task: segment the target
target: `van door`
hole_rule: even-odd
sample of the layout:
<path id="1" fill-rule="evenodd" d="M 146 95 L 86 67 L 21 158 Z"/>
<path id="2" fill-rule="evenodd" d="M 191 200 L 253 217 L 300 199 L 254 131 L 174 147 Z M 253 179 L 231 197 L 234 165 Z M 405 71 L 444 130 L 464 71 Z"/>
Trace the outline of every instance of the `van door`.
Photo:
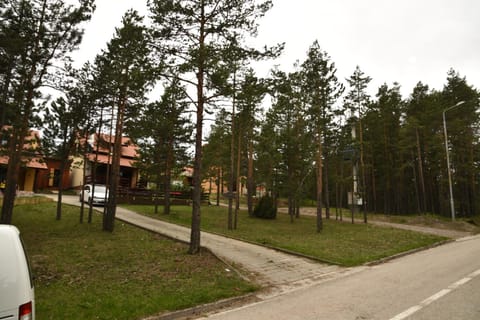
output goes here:
<path id="1" fill-rule="evenodd" d="M 34 314 L 34 287 L 27 257 L 20 238 L 20 233 L 16 227 L 8 225 L 0 225 L 0 319 L 22 319 L 35 319 Z"/>

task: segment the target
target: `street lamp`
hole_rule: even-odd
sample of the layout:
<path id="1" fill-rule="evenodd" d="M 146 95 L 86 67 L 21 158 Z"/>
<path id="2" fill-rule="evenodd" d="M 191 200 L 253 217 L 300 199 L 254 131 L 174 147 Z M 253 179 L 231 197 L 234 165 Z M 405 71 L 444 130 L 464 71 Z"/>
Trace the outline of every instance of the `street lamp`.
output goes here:
<path id="1" fill-rule="evenodd" d="M 465 103 L 465 101 L 461 101 L 456 104 L 448 108 L 444 109 L 443 114 L 443 119 L 444 135 L 447 165 L 448 180 L 449 186 L 450 206 L 452 222 L 453 221 L 455 220 L 455 213 L 454 204 L 453 191 L 451 174 L 449 154 L 448 141 L 446 122 L 445 114 L 446 112 L 455 108 Z"/>

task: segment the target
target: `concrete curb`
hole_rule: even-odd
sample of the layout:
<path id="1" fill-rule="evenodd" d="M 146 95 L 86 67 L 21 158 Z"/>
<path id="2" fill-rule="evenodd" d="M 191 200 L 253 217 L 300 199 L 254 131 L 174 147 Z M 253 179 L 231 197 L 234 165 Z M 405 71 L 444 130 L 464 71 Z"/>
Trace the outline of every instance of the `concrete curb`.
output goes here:
<path id="1" fill-rule="evenodd" d="M 441 241 L 428 246 L 414 249 L 403 252 L 374 261 L 363 264 L 365 266 L 373 266 L 378 265 L 406 256 L 419 252 L 428 250 L 437 247 L 450 243 L 452 243 L 456 241 L 455 239 L 450 239 L 442 241 Z"/>
<path id="2" fill-rule="evenodd" d="M 219 301 L 190 308 L 172 312 L 147 317 L 141 320 L 175 320 L 190 319 L 193 317 L 198 317 L 205 314 L 212 312 L 216 312 L 220 311 L 224 309 L 230 309 L 234 307 L 239 307 L 243 305 L 258 302 L 262 300 L 253 293 L 237 297 L 220 300 Z"/>
<path id="3" fill-rule="evenodd" d="M 451 243 L 456 242 L 462 241 L 466 241 L 480 237 L 480 235 L 471 235 L 473 236 L 469 236 L 457 239 L 449 239 L 435 243 L 431 245 L 425 247 L 414 249 L 407 251 L 391 256 L 387 257 L 374 261 L 364 264 L 364 266 L 372 266 L 381 264 L 399 258 L 419 252 L 428 250 L 437 247 Z"/>

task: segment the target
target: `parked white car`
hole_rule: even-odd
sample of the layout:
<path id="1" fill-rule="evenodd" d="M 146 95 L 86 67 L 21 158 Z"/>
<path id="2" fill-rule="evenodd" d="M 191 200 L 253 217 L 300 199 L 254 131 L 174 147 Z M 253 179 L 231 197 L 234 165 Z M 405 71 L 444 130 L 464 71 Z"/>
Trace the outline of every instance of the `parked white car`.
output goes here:
<path id="1" fill-rule="evenodd" d="M 85 202 L 92 203 L 92 205 L 104 205 L 106 201 L 108 198 L 108 189 L 105 185 L 95 184 L 96 185 L 90 184 L 86 184 L 81 192 L 80 191 L 79 200 L 81 202 Z"/>
<path id="2" fill-rule="evenodd" d="M 15 226 L 7 225 L 0 225 L 0 319 L 25 320 L 35 320 L 34 286 L 32 274 L 29 266 L 28 259 L 21 240 L 19 231 Z"/>

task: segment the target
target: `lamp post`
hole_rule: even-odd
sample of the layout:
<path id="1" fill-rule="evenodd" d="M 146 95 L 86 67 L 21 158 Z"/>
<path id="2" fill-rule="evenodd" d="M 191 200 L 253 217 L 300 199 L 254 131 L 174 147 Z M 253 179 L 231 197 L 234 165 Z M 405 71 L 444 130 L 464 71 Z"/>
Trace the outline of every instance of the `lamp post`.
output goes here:
<path id="1" fill-rule="evenodd" d="M 447 165 L 448 180 L 449 186 L 450 208 L 452 221 L 456 220 L 455 219 L 455 213 L 454 204 L 453 191 L 451 174 L 450 165 L 449 152 L 448 143 L 448 139 L 445 114 L 446 112 L 455 108 L 465 103 L 465 101 L 461 101 L 456 104 L 450 107 L 443 110 L 443 124 L 444 134 L 445 146 Z"/>

